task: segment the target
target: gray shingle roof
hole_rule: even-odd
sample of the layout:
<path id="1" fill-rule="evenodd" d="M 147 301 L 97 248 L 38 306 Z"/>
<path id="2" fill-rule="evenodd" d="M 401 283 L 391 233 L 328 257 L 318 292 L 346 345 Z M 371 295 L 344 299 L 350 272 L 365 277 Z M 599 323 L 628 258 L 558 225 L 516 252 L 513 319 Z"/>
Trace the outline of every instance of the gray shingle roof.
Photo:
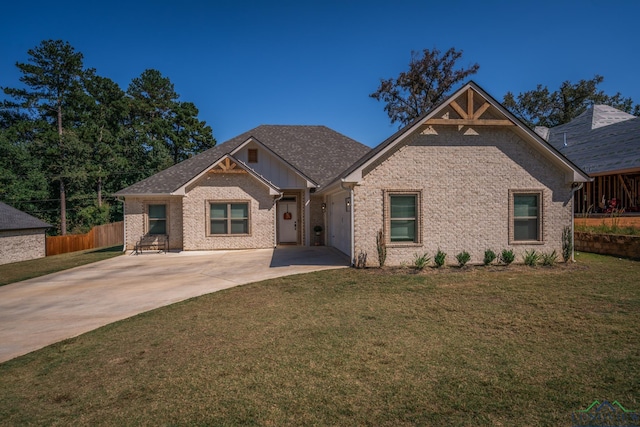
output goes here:
<path id="1" fill-rule="evenodd" d="M 261 125 L 210 149 L 117 192 L 116 195 L 168 194 L 178 189 L 209 167 L 223 156 L 231 152 L 252 137 L 259 141 L 307 177 L 322 186 L 328 183 L 341 172 L 371 149 L 358 142 L 324 126 L 274 125 Z"/>
<path id="2" fill-rule="evenodd" d="M 628 114 L 608 106 L 596 105 L 583 113 L 570 122 L 550 129 L 548 142 L 586 172 L 592 175 L 631 169 L 640 169 L 640 118 Z"/>
<path id="3" fill-rule="evenodd" d="M 0 201 L 0 231 L 15 230 L 38 229 L 42 229 L 51 227 L 51 225 L 42 221 L 39 219 L 12 207 Z"/>

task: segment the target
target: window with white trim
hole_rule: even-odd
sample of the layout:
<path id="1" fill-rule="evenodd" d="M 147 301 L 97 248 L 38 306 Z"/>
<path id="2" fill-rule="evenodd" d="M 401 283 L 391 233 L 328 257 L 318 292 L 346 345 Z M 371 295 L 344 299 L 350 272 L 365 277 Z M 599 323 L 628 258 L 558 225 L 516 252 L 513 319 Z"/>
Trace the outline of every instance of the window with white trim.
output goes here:
<path id="1" fill-rule="evenodd" d="M 249 202 L 209 202 L 209 235 L 236 235 L 249 234 Z"/>

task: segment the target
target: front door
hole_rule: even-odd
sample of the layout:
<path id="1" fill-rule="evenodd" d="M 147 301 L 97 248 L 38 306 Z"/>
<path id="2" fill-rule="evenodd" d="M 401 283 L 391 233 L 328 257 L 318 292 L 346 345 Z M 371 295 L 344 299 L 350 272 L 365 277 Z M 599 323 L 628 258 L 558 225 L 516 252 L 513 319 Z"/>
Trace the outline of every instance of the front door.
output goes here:
<path id="1" fill-rule="evenodd" d="M 278 221 L 278 242 L 282 244 L 298 244 L 298 228 L 299 224 L 297 211 L 297 198 L 294 196 L 289 196 L 281 199 L 278 203 L 277 209 Z"/>

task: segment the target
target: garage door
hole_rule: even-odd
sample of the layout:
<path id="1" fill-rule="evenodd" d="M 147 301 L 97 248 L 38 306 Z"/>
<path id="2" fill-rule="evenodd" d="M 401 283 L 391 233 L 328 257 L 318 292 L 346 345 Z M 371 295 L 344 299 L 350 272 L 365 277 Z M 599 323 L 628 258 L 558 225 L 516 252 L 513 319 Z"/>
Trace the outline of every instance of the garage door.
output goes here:
<path id="1" fill-rule="evenodd" d="M 345 191 L 332 195 L 329 199 L 330 228 L 329 233 L 330 245 L 336 248 L 345 254 L 350 255 L 351 245 L 351 214 L 346 202 L 349 198 L 349 192 Z"/>

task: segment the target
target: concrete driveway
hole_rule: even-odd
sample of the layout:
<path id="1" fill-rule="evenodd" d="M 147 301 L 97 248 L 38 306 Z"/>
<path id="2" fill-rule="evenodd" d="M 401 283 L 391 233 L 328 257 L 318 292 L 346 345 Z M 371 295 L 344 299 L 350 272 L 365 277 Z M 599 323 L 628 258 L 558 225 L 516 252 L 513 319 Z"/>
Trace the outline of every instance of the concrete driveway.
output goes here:
<path id="1" fill-rule="evenodd" d="M 62 340 L 76 336 L 113 322 L 150 310 L 194 297 L 247 283 L 278 277 L 321 270 L 346 267 L 349 263 L 348 257 L 333 248 L 323 247 L 281 247 L 274 249 L 201 252 L 185 252 L 161 254 L 126 255 L 61 272 L 0 287 L 0 363 Z"/>

